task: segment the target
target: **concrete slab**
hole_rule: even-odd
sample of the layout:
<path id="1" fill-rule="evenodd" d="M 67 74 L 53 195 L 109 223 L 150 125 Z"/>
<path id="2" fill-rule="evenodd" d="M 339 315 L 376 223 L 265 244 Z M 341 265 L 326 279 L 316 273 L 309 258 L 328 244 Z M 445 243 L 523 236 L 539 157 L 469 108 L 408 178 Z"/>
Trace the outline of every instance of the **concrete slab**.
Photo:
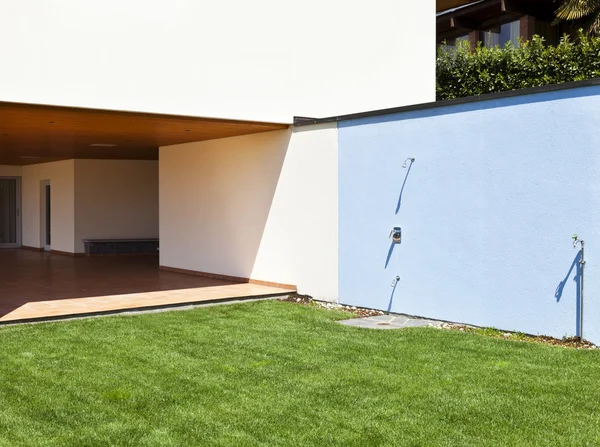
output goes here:
<path id="1" fill-rule="evenodd" d="M 400 329 L 408 327 L 440 327 L 444 323 L 440 321 L 424 319 L 402 315 L 382 315 L 372 317 L 352 319 L 339 321 L 339 323 L 347 326 L 371 329 Z"/>

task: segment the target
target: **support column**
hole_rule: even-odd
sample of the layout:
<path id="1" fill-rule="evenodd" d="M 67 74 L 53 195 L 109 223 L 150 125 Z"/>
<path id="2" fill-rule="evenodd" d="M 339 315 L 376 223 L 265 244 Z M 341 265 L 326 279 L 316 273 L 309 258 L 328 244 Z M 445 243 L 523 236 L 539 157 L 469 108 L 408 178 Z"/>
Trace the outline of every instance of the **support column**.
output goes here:
<path id="1" fill-rule="evenodd" d="M 479 40 L 479 31 L 477 30 L 472 30 L 474 31 L 470 31 L 468 35 L 471 48 L 471 51 L 475 51 L 477 44 Z"/>
<path id="2" fill-rule="evenodd" d="M 520 35 L 522 40 L 527 41 L 532 39 L 535 32 L 535 17 L 526 15 L 526 16 L 521 17 L 520 22 Z"/>

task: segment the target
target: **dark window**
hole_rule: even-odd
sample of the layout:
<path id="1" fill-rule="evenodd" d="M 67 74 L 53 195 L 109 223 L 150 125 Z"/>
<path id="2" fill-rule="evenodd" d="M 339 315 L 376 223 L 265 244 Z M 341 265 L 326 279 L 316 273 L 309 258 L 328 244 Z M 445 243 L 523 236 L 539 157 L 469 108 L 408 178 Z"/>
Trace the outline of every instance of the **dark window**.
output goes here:
<path id="1" fill-rule="evenodd" d="M 507 43 L 511 41 L 514 46 L 518 45 L 520 34 L 520 20 L 514 21 L 494 26 L 485 30 L 481 31 L 481 35 L 480 39 L 486 47 L 491 48 L 498 45 L 502 47 Z"/>
<path id="2" fill-rule="evenodd" d="M 443 48 L 447 51 L 453 51 L 458 45 L 461 41 L 465 41 L 469 42 L 469 36 L 470 35 L 466 34 L 460 36 L 443 41 L 438 45 Z"/>
<path id="3" fill-rule="evenodd" d="M 546 44 L 556 46 L 559 42 L 559 30 L 557 26 L 553 26 L 550 22 L 541 21 L 536 19 L 535 24 L 535 34 L 536 34 L 544 38 Z"/>

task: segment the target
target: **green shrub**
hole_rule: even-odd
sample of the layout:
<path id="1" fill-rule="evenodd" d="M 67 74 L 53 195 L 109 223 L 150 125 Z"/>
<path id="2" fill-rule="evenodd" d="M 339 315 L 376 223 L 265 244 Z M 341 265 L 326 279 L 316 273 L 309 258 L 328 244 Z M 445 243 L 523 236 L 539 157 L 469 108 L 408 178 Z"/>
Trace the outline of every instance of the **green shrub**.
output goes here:
<path id="1" fill-rule="evenodd" d="M 600 37 L 587 37 L 581 31 L 576 41 L 571 40 L 568 36 L 563 37 L 557 46 L 547 46 L 541 37 L 535 35 L 531 41 L 521 42 L 516 46 L 509 43 L 504 47 L 487 48 L 479 44 L 475 51 L 471 51 L 469 43 L 463 40 L 455 49 L 449 50 L 442 47 L 438 49 L 436 72 L 436 100 L 444 100 L 496 92 L 554 84 L 600 77 Z"/>

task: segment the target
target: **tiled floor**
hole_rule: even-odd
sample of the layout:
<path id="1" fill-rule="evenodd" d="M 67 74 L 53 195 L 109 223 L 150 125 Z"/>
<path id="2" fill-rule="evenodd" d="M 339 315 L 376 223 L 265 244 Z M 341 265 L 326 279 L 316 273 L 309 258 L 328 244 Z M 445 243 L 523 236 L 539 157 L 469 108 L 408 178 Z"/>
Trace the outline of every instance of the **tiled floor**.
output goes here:
<path id="1" fill-rule="evenodd" d="M 252 284 L 232 282 L 158 270 L 158 258 L 154 256 L 138 256 L 75 258 L 66 256 L 17 249 L 13 250 L 0 250 L 0 322 L 4 322 L 104 312 L 220 300 L 234 298 L 290 294 L 289 290 Z"/>

